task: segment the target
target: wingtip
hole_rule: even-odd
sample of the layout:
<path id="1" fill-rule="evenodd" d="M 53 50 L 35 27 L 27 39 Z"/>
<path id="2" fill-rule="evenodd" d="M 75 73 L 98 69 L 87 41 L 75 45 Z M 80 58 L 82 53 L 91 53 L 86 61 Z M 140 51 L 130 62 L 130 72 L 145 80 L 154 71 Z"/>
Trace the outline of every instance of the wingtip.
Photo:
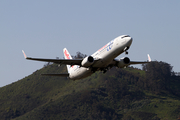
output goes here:
<path id="1" fill-rule="evenodd" d="M 26 54 L 25 53 L 23 49 L 22 52 L 23 53 L 25 58 L 27 58 Z"/>
<path id="2" fill-rule="evenodd" d="M 147 54 L 148 58 L 148 61 L 151 62 L 151 59 L 149 54 Z"/>

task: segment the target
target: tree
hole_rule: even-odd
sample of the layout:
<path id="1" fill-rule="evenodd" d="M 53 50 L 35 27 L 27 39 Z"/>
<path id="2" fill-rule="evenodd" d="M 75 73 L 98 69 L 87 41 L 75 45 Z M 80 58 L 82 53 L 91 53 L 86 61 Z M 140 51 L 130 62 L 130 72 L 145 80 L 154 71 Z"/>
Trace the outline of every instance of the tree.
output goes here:
<path id="1" fill-rule="evenodd" d="M 74 59 L 78 59 L 85 58 L 87 55 L 80 52 L 76 52 L 76 55 L 71 57 Z"/>
<path id="2" fill-rule="evenodd" d="M 159 61 L 161 62 L 156 61 L 146 64 L 142 65 L 144 71 L 145 69 L 146 73 L 146 79 L 148 84 L 148 88 L 149 86 L 151 90 L 158 92 L 160 92 L 160 90 L 164 90 L 169 89 L 170 78 L 173 72 L 172 69 L 173 67 L 169 64 L 165 62 Z"/>

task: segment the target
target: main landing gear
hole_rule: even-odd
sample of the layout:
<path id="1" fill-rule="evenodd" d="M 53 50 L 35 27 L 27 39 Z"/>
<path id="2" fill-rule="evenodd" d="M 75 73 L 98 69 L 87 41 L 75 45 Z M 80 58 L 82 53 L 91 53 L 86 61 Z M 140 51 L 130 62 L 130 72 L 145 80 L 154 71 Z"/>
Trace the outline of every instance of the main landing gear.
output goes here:
<path id="1" fill-rule="evenodd" d="M 105 69 L 101 72 L 106 73 L 108 69 Z"/>
<path id="2" fill-rule="evenodd" d="M 108 67 L 101 69 L 102 73 L 106 73 L 110 68 L 111 67 Z"/>

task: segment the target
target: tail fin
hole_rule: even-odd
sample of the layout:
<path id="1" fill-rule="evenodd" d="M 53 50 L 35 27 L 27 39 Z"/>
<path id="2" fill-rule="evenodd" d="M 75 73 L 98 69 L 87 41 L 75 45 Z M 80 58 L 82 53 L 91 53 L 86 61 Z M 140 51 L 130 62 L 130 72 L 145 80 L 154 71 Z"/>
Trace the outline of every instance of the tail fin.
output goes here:
<path id="1" fill-rule="evenodd" d="M 65 59 L 72 59 L 72 58 L 67 49 L 65 48 L 64 47 L 63 51 Z M 68 74 L 69 72 L 70 74 L 71 66 L 72 65 L 67 65 Z"/>

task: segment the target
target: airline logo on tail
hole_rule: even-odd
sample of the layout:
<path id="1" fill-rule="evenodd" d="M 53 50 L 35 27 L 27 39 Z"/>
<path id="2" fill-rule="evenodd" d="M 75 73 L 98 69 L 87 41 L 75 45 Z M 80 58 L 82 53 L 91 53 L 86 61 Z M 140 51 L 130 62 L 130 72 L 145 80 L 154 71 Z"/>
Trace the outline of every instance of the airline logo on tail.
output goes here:
<path id="1" fill-rule="evenodd" d="M 64 50 L 64 55 L 65 59 L 72 59 L 72 58 L 67 49 L 65 47 L 64 49 L 63 52 Z"/>
<path id="2" fill-rule="evenodd" d="M 70 55 L 68 53 L 66 49 L 65 48 L 64 54 L 66 58 L 66 59 L 70 59 Z"/>
<path id="3" fill-rule="evenodd" d="M 65 47 L 63 50 L 65 59 L 72 59 L 72 58 L 67 49 Z M 73 66 L 69 65 L 67 65 L 68 73 L 70 73 L 72 67 L 73 69 Z"/>

